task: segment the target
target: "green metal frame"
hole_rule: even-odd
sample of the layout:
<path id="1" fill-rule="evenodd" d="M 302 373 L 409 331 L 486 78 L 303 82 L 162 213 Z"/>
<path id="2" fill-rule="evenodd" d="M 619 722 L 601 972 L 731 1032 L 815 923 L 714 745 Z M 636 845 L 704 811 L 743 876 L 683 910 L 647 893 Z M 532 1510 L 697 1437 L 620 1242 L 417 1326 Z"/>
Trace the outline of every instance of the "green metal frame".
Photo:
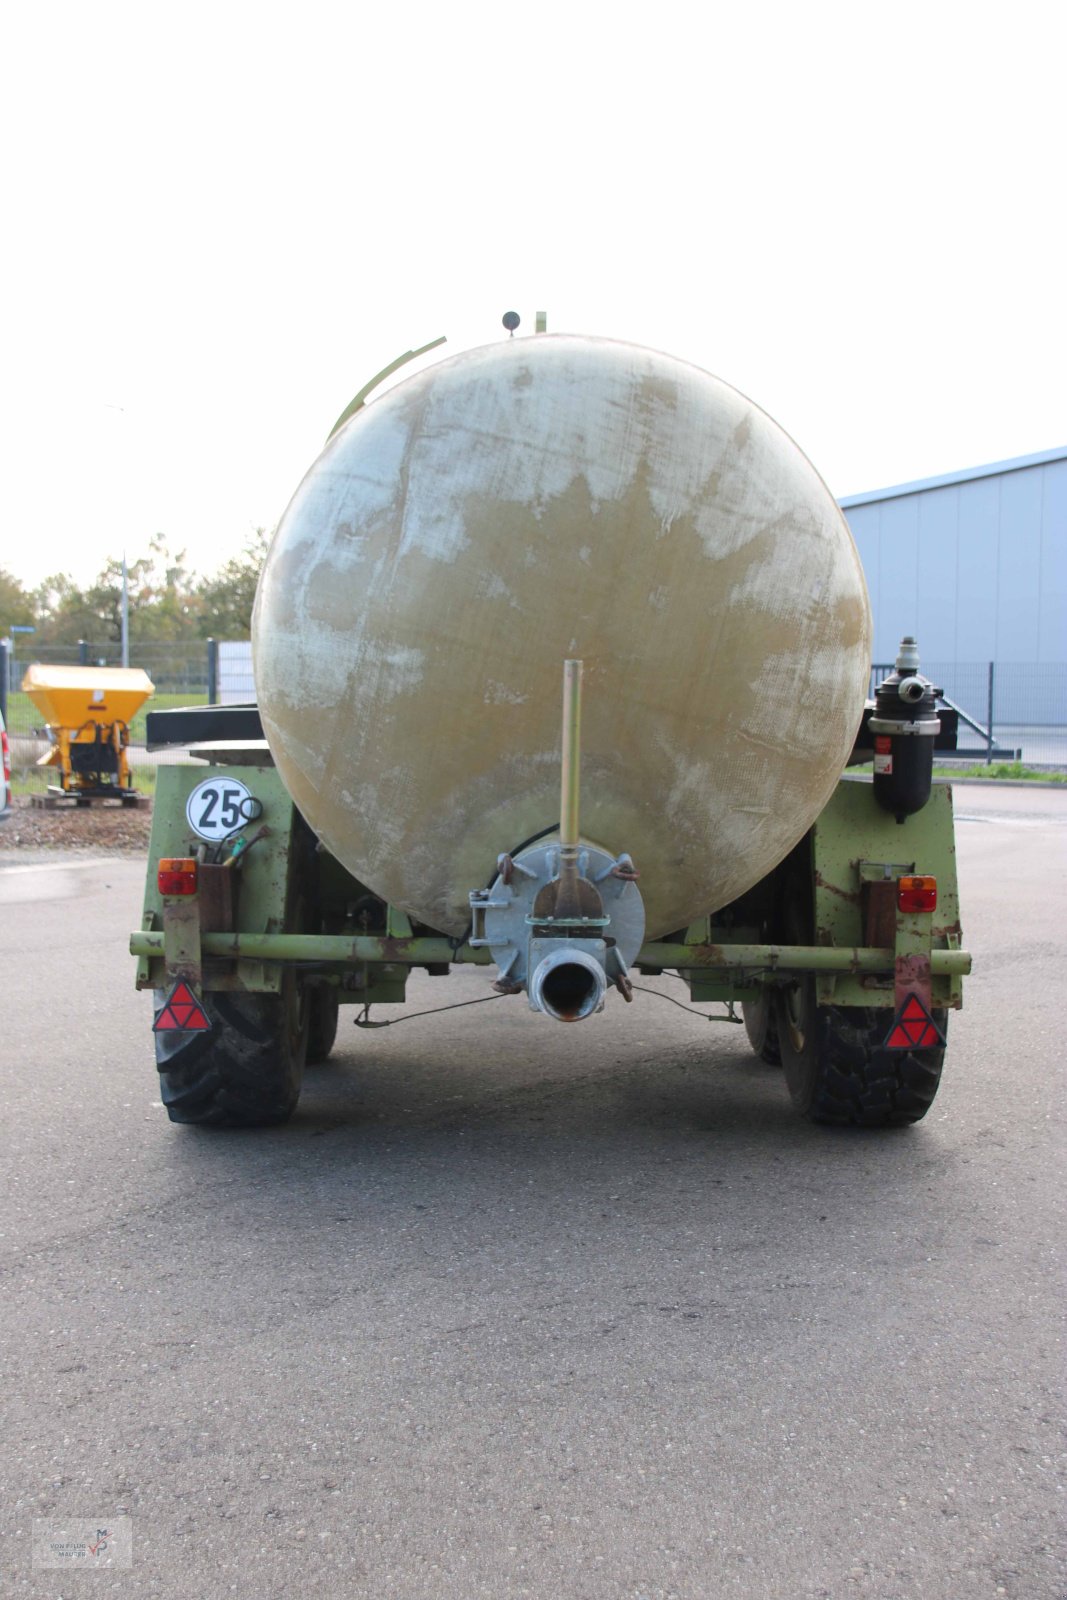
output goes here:
<path id="1" fill-rule="evenodd" d="M 931 875 L 937 879 L 938 903 L 935 913 L 896 917 L 896 954 L 950 954 L 951 963 L 932 961 L 934 1005 L 958 1008 L 962 1000 L 961 977 L 971 970 L 969 958 L 961 960 L 961 932 L 951 787 L 936 783 L 926 807 L 900 825 L 874 801 L 870 778 L 845 777 L 812 829 L 811 881 L 813 894 L 815 943 L 832 947 L 864 941 L 866 901 L 873 883 L 905 874 Z M 874 976 L 824 977 L 816 984 L 818 1003 L 865 1006 L 893 1004 L 893 973 L 887 973 L 880 984 Z"/>
<path id="2" fill-rule="evenodd" d="M 150 847 L 150 869 L 142 928 L 131 937 L 139 988 L 162 987 L 181 975 L 209 989 L 279 990 L 286 963 L 312 964 L 318 981 L 337 983 L 345 1001 L 367 1005 L 403 1002 L 407 975 L 414 965 L 441 974 L 454 965 L 490 965 L 489 951 L 440 936 L 415 936 L 406 915 L 386 907 L 384 932 L 356 932 L 342 926 L 344 906 L 372 893 L 315 844 L 272 765 L 160 768 Z M 895 963 L 901 955 L 930 955 L 933 1005 L 959 1007 L 971 959 L 961 946 L 950 789 L 938 785 L 925 809 L 900 826 L 874 802 L 870 780 L 846 778 L 788 862 L 740 903 L 702 919 L 680 935 L 644 945 L 636 963 L 642 971 L 678 970 L 696 1001 L 734 1001 L 757 997 L 761 988 L 813 973 L 818 1003 L 876 1007 L 893 1006 Z M 247 826 L 246 838 L 262 826 L 266 833 L 236 863 L 235 912 L 229 927 L 205 927 L 197 897 L 162 898 L 156 885 L 155 864 L 162 856 L 188 856 L 196 846 L 184 814 L 189 792 L 208 775 L 247 782 L 263 805 L 262 821 Z M 933 915 L 902 915 L 892 906 L 892 943 L 865 944 L 871 885 L 894 881 L 902 872 L 936 876 L 939 908 Z M 799 888 L 809 899 L 813 944 L 786 944 L 773 938 L 776 899 Z"/>
<path id="3" fill-rule="evenodd" d="M 236 973 L 231 966 L 204 974 L 205 938 L 197 898 L 162 897 L 158 890 L 155 867 L 160 858 L 192 856 L 198 843 L 186 820 L 186 804 L 191 791 L 206 778 L 233 778 L 250 784 L 263 807 L 262 821 L 243 826 L 246 839 L 264 826 L 267 835 L 250 848 L 237 876 L 237 911 L 241 927 L 268 933 L 279 932 L 293 925 L 292 863 L 297 812 L 274 766 L 160 766 L 149 846 L 149 864 L 142 931 L 155 934 L 158 944 L 151 957 L 131 947 L 138 956 L 137 987 L 162 987 L 170 977 L 184 976 L 203 982 L 207 975 L 210 989 L 244 989 L 277 993 L 283 977 L 281 966 L 250 957 Z"/>

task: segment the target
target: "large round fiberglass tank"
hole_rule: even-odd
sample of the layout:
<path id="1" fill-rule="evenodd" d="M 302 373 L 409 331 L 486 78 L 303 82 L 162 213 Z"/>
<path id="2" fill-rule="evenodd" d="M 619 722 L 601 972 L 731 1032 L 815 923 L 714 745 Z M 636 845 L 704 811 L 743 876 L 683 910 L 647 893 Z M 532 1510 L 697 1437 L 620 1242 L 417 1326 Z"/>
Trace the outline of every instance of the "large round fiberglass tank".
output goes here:
<path id="1" fill-rule="evenodd" d="M 773 868 L 814 821 L 837 783 L 858 728 L 868 682 L 871 619 L 860 562 L 844 517 L 809 461 L 772 420 L 733 388 L 685 362 L 632 345 L 584 337 L 537 335 L 463 353 L 407 380 L 352 416 L 311 467 L 281 521 L 260 582 L 253 627 L 256 684 L 264 729 L 285 785 L 323 842 L 364 885 L 423 922 L 458 937 L 469 925 L 468 891 L 490 880 L 497 857 L 559 821 L 561 663 L 583 659 L 581 834 L 614 853 L 630 851 L 640 871 L 649 938 L 663 935 L 732 900 Z"/>

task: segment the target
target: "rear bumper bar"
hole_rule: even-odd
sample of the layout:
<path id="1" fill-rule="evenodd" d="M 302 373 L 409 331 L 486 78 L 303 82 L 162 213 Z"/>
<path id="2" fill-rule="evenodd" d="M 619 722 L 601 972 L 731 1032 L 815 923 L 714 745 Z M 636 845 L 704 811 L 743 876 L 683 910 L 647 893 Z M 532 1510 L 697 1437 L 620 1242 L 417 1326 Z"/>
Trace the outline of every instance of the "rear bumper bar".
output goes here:
<path id="1" fill-rule="evenodd" d="M 454 964 L 491 965 L 489 951 L 439 937 L 402 938 L 367 935 L 201 933 L 201 953 L 208 958 L 359 966 L 369 963 L 427 966 Z M 897 954 L 892 948 L 838 948 L 760 944 L 691 944 L 651 942 L 643 946 L 635 964 L 640 967 L 746 972 L 754 976 L 772 973 L 820 973 L 893 974 Z M 966 976 L 971 970 L 971 955 L 961 950 L 932 950 L 930 958 L 932 976 Z M 136 957 L 151 960 L 166 958 L 163 931 L 139 931 L 131 934 L 130 951 Z"/>

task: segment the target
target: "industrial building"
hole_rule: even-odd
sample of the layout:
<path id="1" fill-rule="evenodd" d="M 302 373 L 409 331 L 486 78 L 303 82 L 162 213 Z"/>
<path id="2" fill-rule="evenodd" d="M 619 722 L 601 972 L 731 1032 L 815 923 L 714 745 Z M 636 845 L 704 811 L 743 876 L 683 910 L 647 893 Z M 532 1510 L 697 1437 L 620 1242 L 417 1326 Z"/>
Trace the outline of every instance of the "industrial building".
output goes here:
<path id="1" fill-rule="evenodd" d="M 875 622 L 875 660 L 890 659 L 902 630 L 915 632 L 929 658 L 940 662 L 1067 663 L 1067 446 L 1057 449 L 847 497 L 841 500 L 864 566 Z"/>
<path id="2" fill-rule="evenodd" d="M 853 531 L 865 571 L 874 619 L 874 661 L 892 662 L 902 633 L 916 634 L 925 664 L 935 669 L 948 692 L 987 722 L 988 663 L 995 663 L 996 721 L 1016 729 L 1061 726 L 1067 721 L 1067 446 L 844 498 L 839 502 Z M 1033 745 L 1016 730 L 1010 742 Z"/>

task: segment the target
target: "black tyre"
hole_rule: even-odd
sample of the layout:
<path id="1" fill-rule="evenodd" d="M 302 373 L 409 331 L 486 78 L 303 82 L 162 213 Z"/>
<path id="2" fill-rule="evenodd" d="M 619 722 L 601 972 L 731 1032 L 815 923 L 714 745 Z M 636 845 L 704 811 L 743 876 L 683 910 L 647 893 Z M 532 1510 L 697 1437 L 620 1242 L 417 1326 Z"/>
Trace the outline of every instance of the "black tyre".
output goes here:
<path id="1" fill-rule="evenodd" d="M 202 995 L 202 1006 L 212 1025 L 211 1031 L 188 1033 L 167 1031 L 154 1034 L 162 1100 L 172 1122 L 222 1127 L 257 1127 L 284 1123 L 293 1112 L 300 1094 L 308 1040 L 308 1010 L 305 997 L 290 974 L 282 992 L 276 995 L 220 991 Z M 166 995 L 156 990 L 156 1015 L 161 1011 Z"/>
<path id="2" fill-rule="evenodd" d="M 325 985 L 317 985 L 310 988 L 308 996 L 308 1037 L 306 1059 L 308 1065 L 317 1065 L 326 1061 L 335 1043 L 339 1017 L 339 996 L 336 987 Z"/>
<path id="3" fill-rule="evenodd" d="M 808 975 L 793 984 L 775 990 L 775 1013 L 778 1041 L 788 1090 L 795 1107 L 810 1121 L 821 1124 L 884 1127 L 919 1122 L 933 1103 L 941 1076 L 944 1048 L 903 1052 L 884 1050 L 883 1043 L 893 1023 L 891 1009 L 817 1005 L 814 976 Z M 785 943 L 814 944 L 810 863 L 805 855 L 794 857 L 784 876 L 780 918 Z M 947 1013 L 938 1009 L 933 1016 L 943 1036 L 946 1031 Z"/>
<path id="4" fill-rule="evenodd" d="M 942 1072 L 944 1046 L 918 1051 L 887 1051 L 882 1045 L 893 1023 L 890 1009 L 824 1006 L 816 1005 L 814 980 L 810 977 L 777 992 L 778 1036 L 786 1082 L 795 1107 L 815 1123 L 880 1127 L 909 1124 L 921 1120 L 934 1101 Z M 944 1036 L 947 1024 L 947 1012 L 935 1009 L 933 1017 Z"/>
<path id="5" fill-rule="evenodd" d="M 764 986 L 757 1000 L 742 1002 L 742 1013 L 746 1032 L 752 1048 L 761 1061 L 771 1066 L 780 1066 L 782 1060 L 777 1028 L 773 992 Z"/>

